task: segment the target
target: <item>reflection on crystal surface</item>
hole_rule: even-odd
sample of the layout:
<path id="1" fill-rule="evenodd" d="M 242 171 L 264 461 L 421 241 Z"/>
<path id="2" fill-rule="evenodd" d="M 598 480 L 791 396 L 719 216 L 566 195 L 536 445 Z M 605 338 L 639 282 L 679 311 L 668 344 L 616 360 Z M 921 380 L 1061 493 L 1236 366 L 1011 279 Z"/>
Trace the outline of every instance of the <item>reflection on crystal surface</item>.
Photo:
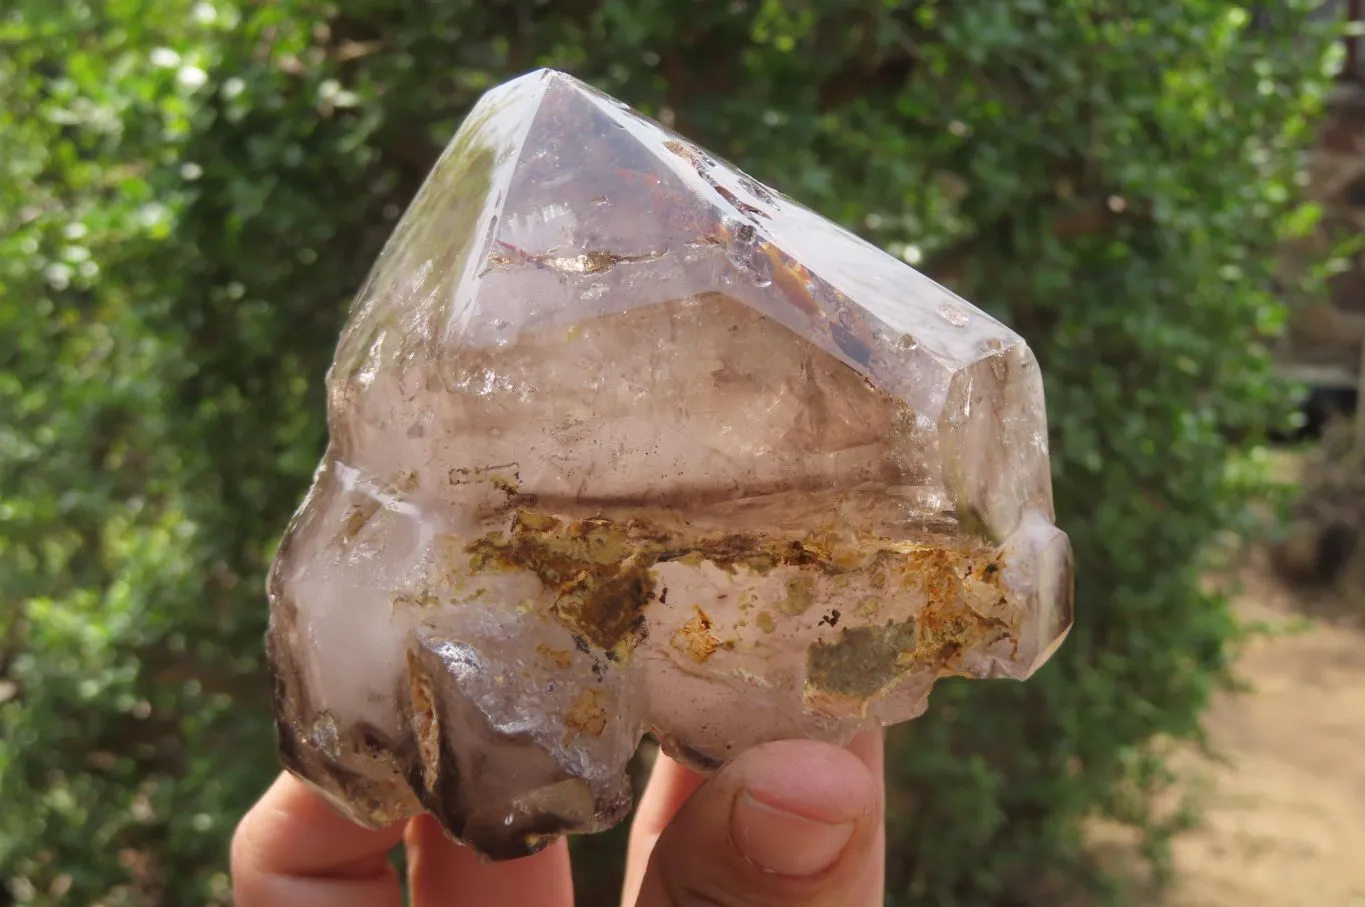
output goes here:
<path id="1" fill-rule="evenodd" d="M 542 70 L 491 91 L 471 113 L 386 246 L 346 325 L 328 381 L 331 444 L 272 569 L 269 644 L 284 760 L 358 821 L 380 825 L 427 809 L 454 835 L 496 859 L 530 853 L 558 834 L 608 828 L 630 807 L 624 766 L 647 730 L 674 756 L 706 769 L 757 743 L 798 735 L 842 742 L 862 727 L 917 717 L 940 675 L 1026 678 L 1055 648 L 1071 624 L 1071 549 L 1053 521 L 1042 382 L 1033 355 L 1012 331 L 898 261 L 567 75 Z"/>

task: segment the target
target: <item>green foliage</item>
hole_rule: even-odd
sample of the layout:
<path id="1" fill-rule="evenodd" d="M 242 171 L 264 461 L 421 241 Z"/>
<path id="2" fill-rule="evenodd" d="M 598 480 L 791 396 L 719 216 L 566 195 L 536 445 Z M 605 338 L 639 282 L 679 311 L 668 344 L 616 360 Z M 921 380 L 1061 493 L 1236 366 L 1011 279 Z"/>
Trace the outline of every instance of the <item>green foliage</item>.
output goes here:
<path id="1" fill-rule="evenodd" d="M 1200 712 L 1224 674 L 1235 623 L 1225 603 L 1199 588 L 1200 552 L 1218 532 L 1242 525 L 1251 480 L 1228 459 L 1277 412 L 1281 396 L 1260 341 L 1284 316 L 1269 290 L 1276 241 L 1313 221 L 1295 202 L 1299 159 L 1323 87 L 1326 40 L 1306 27 L 1301 1 L 1256 14 L 1226 0 L 808 0 L 802 3 L 541 2 L 240 0 L 14 0 L 0 11 L 0 682 L 0 870 L 20 903 L 225 904 L 224 841 L 275 766 L 261 653 L 263 568 L 325 442 L 321 382 L 349 295 L 439 150 L 479 92 L 511 74 L 547 64 L 579 73 L 928 270 L 1019 326 L 1039 353 L 1048 382 L 1060 517 L 1077 544 L 1080 621 L 1060 655 L 1028 685 L 942 684 L 929 716 L 898 734 L 890 882 L 893 903 L 1002 903 L 1019 882 L 1074 867 L 1082 818 L 1101 814 L 1137 826 L 1158 865 L 1166 831 L 1151 805 L 1167 774 L 1152 741 L 1198 737 Z"/>

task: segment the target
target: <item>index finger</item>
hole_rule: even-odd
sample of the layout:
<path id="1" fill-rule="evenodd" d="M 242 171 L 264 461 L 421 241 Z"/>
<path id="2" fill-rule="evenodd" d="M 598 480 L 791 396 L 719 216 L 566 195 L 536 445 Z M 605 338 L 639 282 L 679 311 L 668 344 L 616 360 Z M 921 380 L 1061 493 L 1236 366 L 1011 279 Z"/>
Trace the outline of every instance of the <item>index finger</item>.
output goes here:
<path id="1" fill-rule="evenodd" d="M 357 825 L 335 812 L 321 796 L 291 774 L 283 773 L 238 825 L 232 842 L 231 861 L 235 904 L 244 907 L 401 907 L 401 890 L 396 873 L 388 861 L 388 854 L 402 839 L 405 822 L 377 832 Z"/>

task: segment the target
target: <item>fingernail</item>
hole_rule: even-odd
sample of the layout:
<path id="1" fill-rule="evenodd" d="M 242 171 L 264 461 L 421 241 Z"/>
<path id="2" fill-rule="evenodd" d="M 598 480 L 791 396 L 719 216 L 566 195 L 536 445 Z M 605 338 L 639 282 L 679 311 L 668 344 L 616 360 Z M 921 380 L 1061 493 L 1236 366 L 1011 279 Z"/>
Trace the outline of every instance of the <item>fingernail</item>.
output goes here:
<path id="1" fill-rule="evenodd" d="M 798 815 L 762 802 L 746 790 L 737 798 L 732 817 L 732 833 L 735 844 L 746 857 L 765 871 L 787 876 L 809 876 L 821 873 L 836 862 L 850 841 L 854 830 L 854 821 L 828 823 Z"/>

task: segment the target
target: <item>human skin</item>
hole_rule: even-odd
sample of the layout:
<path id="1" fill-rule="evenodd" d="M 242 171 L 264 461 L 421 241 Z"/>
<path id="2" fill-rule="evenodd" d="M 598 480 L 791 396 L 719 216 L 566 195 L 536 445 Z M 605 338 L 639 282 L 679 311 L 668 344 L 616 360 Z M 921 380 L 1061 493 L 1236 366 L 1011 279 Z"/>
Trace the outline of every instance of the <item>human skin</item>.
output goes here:
<path id="1" fill-rule="evenodd" d="M 883 902 L 885 853 L 882 733 L 865 732 L 844 748 L 802 739 L 756 746 L 705 779 L 661 755 L 636 812 L 631 830 L 621 907 L 879 907 Z M 402 907 L 399 879 L 386 858 L 394 845 L 405 844 L 412 907 L 572 907 L 573 895 L 569 850 L 562 840 L 539 854 L 515 861 L 485 864 L 470 850 L 447 839 L 433 819 L 423 816 L 374 832 L 343 819 L 305 784 L 283 773 L 241 821 L 231 846 L 235 901 L 243 907 Z"/>

